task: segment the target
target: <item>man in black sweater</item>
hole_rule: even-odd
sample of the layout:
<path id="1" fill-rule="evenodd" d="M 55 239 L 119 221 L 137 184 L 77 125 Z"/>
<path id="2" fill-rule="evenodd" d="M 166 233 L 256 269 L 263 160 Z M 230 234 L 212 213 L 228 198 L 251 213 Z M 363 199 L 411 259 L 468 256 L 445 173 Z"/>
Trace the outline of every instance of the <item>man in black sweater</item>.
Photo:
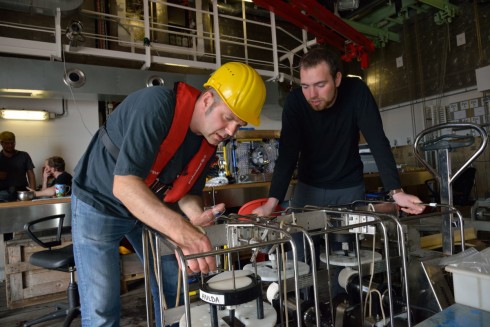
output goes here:
<path id="1" fill-rule="evenodd" d="M 389 142 L 384 133 L 380 114 L 376 103 L 367 85 L 357 78 L 343 77 L 340 71 L 338 58 L 334 53 L 323 47 L 317 47 L 305 54 L 300 63 L 301 88 L 293 90 L 288 96 L 283 111 L 279 153 L 274 172 L 267 202 L 253 211 L 257 215 L 268 216 L 285 197 L 294 170 L 298 165 L 298 181 L 291 204 L 294 208 L 309 205 L 324 206 L 328 205 L 345 204 L 364 199 L 365 189 L 363 177 L 363 166 L 359 152 L 359 133 L 361 132 L 368 143 L 376 162 L 384 188 L 390 190 L 389 194 L 405 213 L 420 214 L 424 209 L 419 198 L 403 192 Z"/>
<path id="2" fill-rule="evenodd" d="M 368 143 L 376 162 L 382 182 L 392 198 L 404 212 L 411 214 L 421 214 L 424 209 L 419 198 L 403 192 L 396 165 L 389 142 L 384 133 L 380 114 L 376 103 L 367 85 L 357 78 L 343 78 L 339 68 L 339 61 L 337 56 L 326 48 L 317 47 L 305 54 L 300 62 L 300 72 L 301 88 L 294 89 L 287 97 L 282 116 L 282 126 L 279 149 L 279 156 L 276 163 L 267 202 L 262 206 L 255 209 L 252 213 L 262 216 L 269 216 L 279 203 L 283 201 L 296 166 L 298 167 L 298 180 L 291 203 L 292 207 L 299 208 L 309 205 L 320 206 L 348 204 L 355 201 L 364 199 L 365 189 L 363 174 L 363 165 L 359 152 L 359 140 L 361 131 Z M 294 238 L 298 249 L 298 260 L 305 261 L 301 234 L 294 234 Z M 332 297 L 342 292 L 337 281 L 339 269 L 333 269 Z M 317 239 L 314 244 L 318 251 L 321 240 Z M 337 250 L 338 244 L 331 244 L 333 250 Z M 304 296 L 309 297 L 307 292 Z"/>

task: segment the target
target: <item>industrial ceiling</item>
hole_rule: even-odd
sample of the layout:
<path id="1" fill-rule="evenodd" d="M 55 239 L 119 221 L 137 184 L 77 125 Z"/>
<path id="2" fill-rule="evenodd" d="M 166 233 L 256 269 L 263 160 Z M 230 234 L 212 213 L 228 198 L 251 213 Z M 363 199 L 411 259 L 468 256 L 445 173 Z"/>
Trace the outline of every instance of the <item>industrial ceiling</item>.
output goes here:
<path id="1" fill-rule="evenodd" d="M 141 1 L 107 0 L 86 1 L 80 0 L 34 0 L 30 1 L 0 0 L 0 21 L 3 27 L 0 31 L 0 55 L 36 57 L 103 65 L 120 65 L 130 68 L 153 69 L 170 71 L 184 67 L 188 69 L 211 70 L 225 61 L 238 60 L 247 62 L 258 69 L 263 76 L 281 80 L 286 79 L 295 80 L 297 60 L 306 47 L 316 43 L 323 43 L 338 48 L 346 61 L 357 59 L 363 68 L 367 67 L 369 53 L 392 42 L 400 42 L 400 32 L 404 23 L 417 13 L 431 15 L 437 24 L 450 23 L 458 12 L 458 1 L 440 0 L 271 0 L 256 0 L 243 2 L 239 0 L 203 0 Z"/>

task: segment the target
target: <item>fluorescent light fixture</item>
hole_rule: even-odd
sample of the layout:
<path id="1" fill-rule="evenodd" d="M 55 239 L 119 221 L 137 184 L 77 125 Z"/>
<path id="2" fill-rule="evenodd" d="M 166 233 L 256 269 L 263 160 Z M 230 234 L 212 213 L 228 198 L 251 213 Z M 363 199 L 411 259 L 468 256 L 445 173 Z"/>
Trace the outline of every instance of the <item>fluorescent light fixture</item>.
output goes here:
<path id="1" fill-rule="evenodd" d="M 358 78 L 362 80 L 362 77 L 358 75 L 350 74 L 348 74 L 347 77 L 353 77 Z"/>
<path id="2" fill-rule="evenodd" d="M 173 63 L 169 63 L 167 62 L 163 64 L 165 64 L 165 65 L 178 67 L 182 67 L 186 68 L 190 67 L 189 65 L 181 64 Z"/>
<path id="3" fill-rule="evenodd" d="M 49 112 L 45 111 L 37 110 L 28 110 L 6 109 L 0 109 L 0 117 L 4 119 L 27 120 L 47 120 L 51 117 L 49 117 Z"/>
<path id="4" fill-rule="evenodd" d="M 42 96 L 44 92 L 41 90 L 20 89 L 10 89 L 6 88 L 4 89 L 0 89 L 0 96 L 17 97 L 38 97 Z"/>

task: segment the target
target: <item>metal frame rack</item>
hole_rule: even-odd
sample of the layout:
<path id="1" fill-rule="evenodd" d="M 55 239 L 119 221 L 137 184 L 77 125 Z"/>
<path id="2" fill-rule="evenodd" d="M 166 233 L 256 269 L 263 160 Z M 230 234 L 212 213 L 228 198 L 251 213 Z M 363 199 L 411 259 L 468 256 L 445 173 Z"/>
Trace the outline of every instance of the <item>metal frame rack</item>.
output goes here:
<path id="1" fill-rule="evenodd" d="M 406 224 L 416 223 L 429 218 L 434 219 L 434 214 L 404 217 L 397 217 L 394 203 L 363 201 L 346 206 L 321 208 L 316 207 L 290 208 L 280 216 L 261 218 L 251 215 L 238 215 L 222 216 L 223 223 L 211 226 L 204 229 L 215 250 L 205 253 L 185 256 L 175 244 L 154 230 L 146 228 L 143 234 L 145 262 L 145 276 L 150 276 L 150 254 L 153 250 L 157 256 L 176 253 L 181 266 L 186 267 L 186 261 L 207 256 L 216 256 L 219 262 L 231 261 L 232 254 L 252 250 L 252 265 L 258 251 L 265 249 L 270 253 L 276 252 L 278 283 L 286 283 L 286 289 L 279 288 L 279 317 L 281 326 L 288 326 L 289 320 L 283 318 L 289 307 L 296 306 L 294 326 L 325 326 L 330 325 L 343 326 L 344 314 L 354 306 L 334 304 L 332 298 L 332 280 L 331 275 L 333 264 L 329 239 L 338 233 L 346 233 L 354 235 L 354 267 L 344 282 L 357 286 L 349 290 L 358 311 L 356 318 L 363 324 L 368 323 L 378 326 L 394 325 L 396 316 L 404 315 L 409 327 L 412 325 L 411 311 L 408 281 L 409 254 L 407 249 Z M 326 270 L 319 269 L 315 260 L 311 260 L 310 271 L 307 275 L 300 276 L 298 262 L 298 249 L 292 237 L 298 232 L 305 241 L 305 254 L 316 259 L 314 238 L 319 236 L 325 238 L 325 254 Z M 188 284 L 189 275 L 182 269 L 182 282 L 184 293 L 184 306 L 174 309 L 162 310 L 162 317 L 167 314 L 179 312 L 181 316 L 181 325 L 192 326 L 192 309 L 196 304 L 190 302 Z M 382 242 L 381 250 L 383 254 L 374 262 L 362 262 L 361 257 L 361 235 L 371 235 Z M 313 292 L 313 307 L 308 311 L 309 322 L 304 324 L 305 312 L 301 310 L 300 289 L 312 286 Z M 322 303 L 319 298 L 319 276 L 327 271 L 330 302 Z M 375 298 L 379 301 L 380 308 L 387 307 L 389 312 L 383 317 L 365 317 L 367 305 L 373 303 Z M 285 246 L 289 246 L 292 253 L 293 278 L 286 278 L 285 271 L 281 270 L 288 263 L 279 251 Z M 385 281 L 383 290 L 372 291 L 371 284 L 373 274 L 378 274 Z M 148 324 L 152 325 L 153 315 L 149 283 L 146 283 Z M 457 210 L 449 206 L 443 206 L 456 215 L 458 221 L 456 225 L 461 229 L 462 248 L 464 251 L 464 234 L 462 218 Z M 403 306 L 395 305 L 393 292 L 396 288 L 402 298 Z M 157 264 L 156 272 L 157 280 L 162 280 L 161 271 Z M 233 267 L 229 264 L 221 269 L 233 271 Z M 288 301 L 288 293 L 294 294 L 294 300 Z M 150 240 L 156 242 L 154 247 L 149 248 Z M 369 286 L 362 284 L 370 276 Z M 392 280 L 393 276 L 398 276 L 397 284 Z M 201 276 L 201 285 L 208 277 Z M 373 297 L 371 293 L 377 293 L 380 297 Z M 257 266 L 252 270 L 257 276 Z M 163 295 L 160 282 L 160 297 Z M 325 315 L 324 307 L 328 308 Z M 449 219 L 454 220 L 451 214 Z"/>

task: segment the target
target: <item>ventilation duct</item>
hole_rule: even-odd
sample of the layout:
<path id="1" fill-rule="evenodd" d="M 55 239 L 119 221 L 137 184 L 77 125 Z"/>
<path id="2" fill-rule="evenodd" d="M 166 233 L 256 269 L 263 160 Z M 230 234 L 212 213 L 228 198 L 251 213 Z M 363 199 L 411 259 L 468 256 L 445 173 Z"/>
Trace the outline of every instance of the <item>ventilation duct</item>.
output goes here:
<path id="1" fill-rule="evenodd" d="M 77 88 L 81 87 L 85 84 L 86 80 L 85 75 L 80 69 L 75 68 L 67 71 L 64 76 L 63 80 L 67 86 L 74 87 L 72 88 Z"/>
<path id="2" fill-rule="evenodd" d="M 150 76 L 147 81 L 146 85 L 148 86 L 146 87 L 159 86 L 164 86 L 165 83 L 163 78 L 160 76 Z"/>
<path id="3" fill-rule="evenodd" d="M 0 0 L 0 8 L 3 9 L 33 14 L 39 14 L 49 16 L 55 16 L 58 7 L 63 15 L 76 10 L 82 6 L 84 0 Z"/>

